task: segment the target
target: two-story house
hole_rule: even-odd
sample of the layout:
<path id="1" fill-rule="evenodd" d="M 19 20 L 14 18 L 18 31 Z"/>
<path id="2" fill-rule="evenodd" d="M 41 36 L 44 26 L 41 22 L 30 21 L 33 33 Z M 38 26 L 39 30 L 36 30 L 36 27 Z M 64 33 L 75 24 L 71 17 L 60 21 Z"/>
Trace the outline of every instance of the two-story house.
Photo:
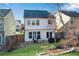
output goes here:
<path id="1" fill-rule="evenodd" d="M 3 44 L 4 46 L 7 40 L 8 40 L 10 36 L 14 36 L 16 34 L 16 30 L 15 27 L 16 29 L 15 25 L 15 21 L 13 13 L 11 9 L 0 9 L 0 50 L 3 46 Z M 14 39 L 13 37 L 11 40 Z M 9 42 L 8 41 L 8 43 L 9 43 Z M 8 46 L 9 46 L 9 45 L 8 44 Z"/>
<path id="2" fill-rule="evenodd" d="M 56 11 L 58 12 L 55 14 L 56 20 L 56 29 L 57 29 L 56 31 L 57 33 L 61 33 L 61 35 L 60 34 L 55 36 L 60 36 L 63 37 L 61 36 L 66 36 L 67 34 L 67 32 L 68 31 L 68 37 L 70 37 L 74 38 L 79 32 L 79 13 L 74 11 Z M 63 25 L 61 20 L 59 16 L 59 12 L 60 12 L 60 14 L 62 18 L 63 22 L 65 24 L 65 28 L 64 30 L 64 25 Z M 66 30 L 67 29 L 67 30 L 67 31 Z"/>
<path id="3" fill-rule="evenodd" d="M 25 30 L 25 39 L 26 43 L 28 41 L 33 41 L 33 39 L 37 39 L 35 40 L 39 39 L 39 41 L 46 40 L 48 40 L 48 38 L 53 37 L 54 37 L 55 21 L 55 18 L 52 14 L 47 11 L 43 10 L 24 10 L 24 16 Z"/>

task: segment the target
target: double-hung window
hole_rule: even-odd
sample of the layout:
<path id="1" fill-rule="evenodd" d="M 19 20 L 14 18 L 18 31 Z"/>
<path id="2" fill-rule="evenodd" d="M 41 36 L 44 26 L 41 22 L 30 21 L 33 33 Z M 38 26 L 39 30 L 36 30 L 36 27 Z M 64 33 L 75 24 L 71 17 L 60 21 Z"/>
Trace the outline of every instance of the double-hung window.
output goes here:
<path id="1" fill-rule="evenodd" d="M 39 25 L 39 20 L 36 20 L 36 25 Z"/>
<path id="2" fill-rule="evenodd" d="M 28 20 L 27 23 L 29 26 L 31 24 L 30 20 Z"/>

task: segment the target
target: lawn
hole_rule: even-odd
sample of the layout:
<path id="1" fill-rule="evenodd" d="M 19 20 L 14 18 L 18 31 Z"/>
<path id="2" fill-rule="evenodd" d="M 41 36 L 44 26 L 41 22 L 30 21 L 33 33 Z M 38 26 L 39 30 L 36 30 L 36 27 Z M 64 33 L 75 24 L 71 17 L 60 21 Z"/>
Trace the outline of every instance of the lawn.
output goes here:
<path id="1" fill-rule="evenodd" d="M 0 52 L 0 56 L 35 56 L 36 54 L 37 53 L 38 53 L 46 49 L 51 47 L 52 48 L 56 47 L 53 45 L 55 44 L 42 43 L 43 44 L 38 44 L 26 45 L 26 47 L 24 48 L 17 49 L 11 52 Z M 79 52 L 70 52 L 72 53 L 68 53 L 60 55 L 58 56 L 79 56 Z"/>
<path id="2" fill-rule="evenodd" d="M 42 44 L 38 44 L 26 45 L 26 47 L 24 48 L 17 49 L 11 52 L 0 52 L 0 56 L 35 56 L 37 52 L 38 54 L 39 52 L 51 47 L 53 48 L 55 46 L 53 44 L 43 43 Z"/>

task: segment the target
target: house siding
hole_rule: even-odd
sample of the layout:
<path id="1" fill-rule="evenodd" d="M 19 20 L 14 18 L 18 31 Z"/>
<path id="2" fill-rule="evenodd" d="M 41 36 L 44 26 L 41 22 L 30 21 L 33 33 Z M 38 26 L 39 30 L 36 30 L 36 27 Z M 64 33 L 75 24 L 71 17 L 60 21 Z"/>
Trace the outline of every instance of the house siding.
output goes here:
<path id="1" fill-rule="evenodd" d="M 5 32 L 5 36 L 11 36 L 16 34 L 16 26 L 15 22 L 16 24 L 13 14 L 11 10 L 5 18 L 4 23 L 5 30 L 4 28 Z"/>
<path id="2" fill-rule="evenodd" d="M 32 39 L 29 39 L 29 32 L 36 32 L 40 31 L 40 35 L 41 39 L 38 40 L 48 40 L 47 36 L 46 38 L 46 33 L 48 32 L 52 32 L 52 37 L 54 37 L 54 33 L 55 25 L 55 21 L 52 21 L 52 24 L 49 28 L 48 22 L 48 18 L 25 18 L 25 39 L 26 43 L 28 41 L 33 41 L 33 37 Z M 31 25 L 27 25 L 27 20 L 31 20 L 29 21 L 35 20 L 39 20 L 40 24 L 38 25 L 33 25 L 35 26 Z M 51 19 L 54 20 L 56 19 Z"/>
<path id="3" fill-rule="evenodd" d="M 0 17 L 0 33 L 3 32 L 4 32 L 4 18 Z"/>
<path id="4" fill-rule="evenodd" d="M 10 11 L 5 15 L 7 16 L 1 17 L 0 18 L 3 18 L 3 20 L 0 19 L 0 24 L 1 22 L 2 26 L 0 26 L 0 33 L 2 40 L 1 39 L 2 43 L 0 45 L 0 51 L 7 51 L 11 49 L 11 47 L 12 49 L 14 44 L 15 46 L 15 40 L 16 28 L 15 30 L 16 26 L 15 21 L 12 11 Z M 5 9 L 4 12 L 6 12 Z"/>
<path id="5" fill-rule="evenodd" d="M 52 32 L 52 37 L 54 37 L 54 32 L 55 31 L 51 30 L 46 29 L 46 30 L 26 30 L 25 33 L 25 41 L 33 41 L 33 36 L 31 40 L 30 38 L 29 40 L 29 32 L 32 32 L 32 37 L 33 35 L 33 32 L 38 32 L 39 31 L 40 33 L 40 38 L 42 38 L 38 40 L 48 40 L 47 36 L 46 35 L 47 32 Z"/>

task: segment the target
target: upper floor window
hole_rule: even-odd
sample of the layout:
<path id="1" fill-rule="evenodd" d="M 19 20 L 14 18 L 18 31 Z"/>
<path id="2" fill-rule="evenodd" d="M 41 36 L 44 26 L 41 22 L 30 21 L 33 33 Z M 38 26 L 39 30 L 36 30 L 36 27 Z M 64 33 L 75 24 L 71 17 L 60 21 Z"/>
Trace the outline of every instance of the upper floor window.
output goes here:
<path id="1" fill-rule="evenodd" d="M 39 25 L 39 20 L 36 20 L 36 25 Z"/>
<path id="2" fill-rule="evenodd" d="M 74 22 L 74 20 L 76 20 L 73 16 L 71 19 L 71 24 L 75 23 Z"/>
<path id="3" fill-rule="evenodd" d="M 48 24 L 52 24 L 52 21 L 50 20 L 48 20 Z"/>
<path id="4" fill-rule="evenodd" d="M 39 22 L 39 20 L 28 20 L 27 23 L 27 25 L 31 25 L 32 23 L 33 26 L 41 24 Z"/>
<path id="5" fill-rule="evenodd" d="M 32 20 L 32 25 L 35 25 L 35 20 Z"/>
<path id="6" fill-rule="evenodd" d="M 71 20 L 71 24 L 73 24 L 73 20 Z"/>
<path id="7" fill-rule="evenodd" d="M 27 22 L 28 26 L 29 25 L 31 24 L 29 19 Z"/>

